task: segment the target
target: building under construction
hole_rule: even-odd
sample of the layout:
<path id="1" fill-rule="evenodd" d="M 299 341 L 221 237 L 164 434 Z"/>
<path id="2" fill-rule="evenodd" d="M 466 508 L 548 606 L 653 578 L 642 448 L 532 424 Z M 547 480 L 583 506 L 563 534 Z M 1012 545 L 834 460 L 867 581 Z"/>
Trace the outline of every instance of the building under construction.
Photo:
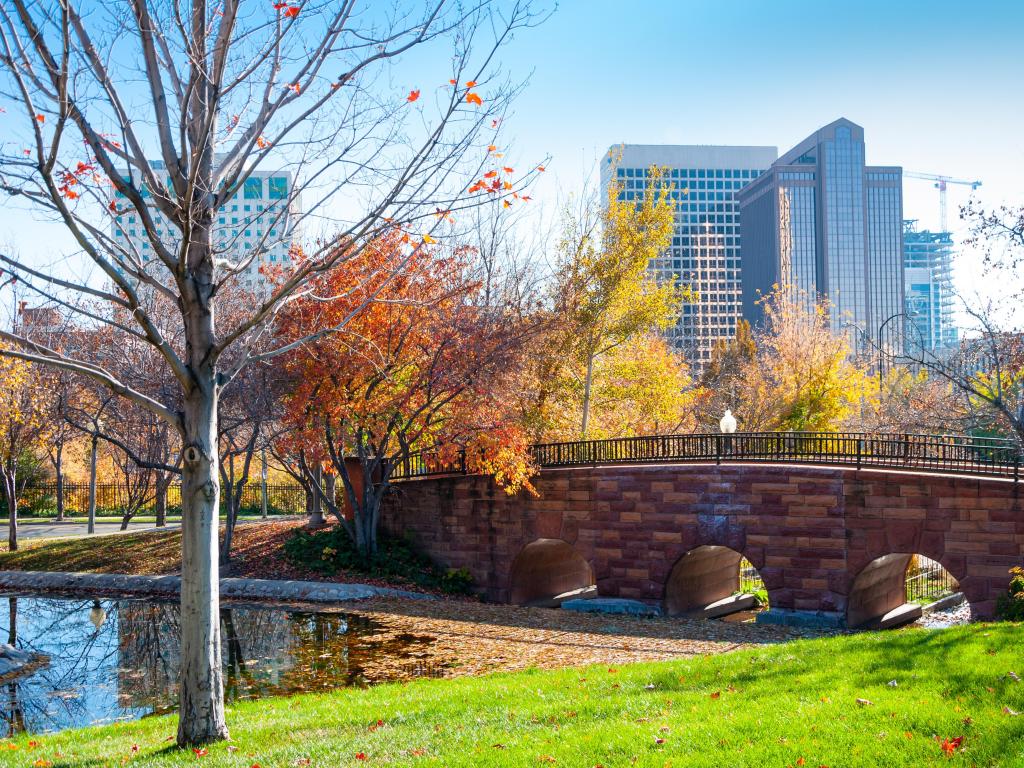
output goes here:
<path id="1" fill-rule="evenodd" d="M 904 221 L 904 269 L 907 322 L 906 335 L 907 343 L 930 351 L 950 347 L 957 343 L 957 328 L 955 322 L 955 299 L 952 270 L 953 244 L 951 232 L 918 231 L 916 220 Z"/>

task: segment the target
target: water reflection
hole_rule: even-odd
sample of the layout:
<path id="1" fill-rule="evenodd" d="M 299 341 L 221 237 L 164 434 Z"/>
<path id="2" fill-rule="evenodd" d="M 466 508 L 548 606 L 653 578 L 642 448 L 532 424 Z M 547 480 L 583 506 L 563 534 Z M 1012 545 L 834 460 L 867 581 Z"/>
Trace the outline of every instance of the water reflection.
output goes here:
<path id="1" fill-rule="evenodd" d="M 49 664 L 31 674 L 0 684 L 0 728 L 6 736 L 22 731 L 39 732 L 140 717 L 173 710 L 176 700 L 179 617 L 176 604 L 139 601 L 105 601 L 9 597 L 6 627 L 0 624 L 12 646 L 50 656 Z M 432 637 L 391 634 L 365 616 L 331 613 L 310 613 L 250 607 L 222 608 L 221 621 L 225 692 L 228 700 L 326 690 L 408 676 L 423 648 L 432 642 Z"/>

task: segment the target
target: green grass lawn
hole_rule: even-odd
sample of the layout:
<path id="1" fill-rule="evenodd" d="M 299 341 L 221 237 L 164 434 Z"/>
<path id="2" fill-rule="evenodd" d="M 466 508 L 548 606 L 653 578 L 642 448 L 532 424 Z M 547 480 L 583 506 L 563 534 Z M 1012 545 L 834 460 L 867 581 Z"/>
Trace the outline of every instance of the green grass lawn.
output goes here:
<path id="1" fill-rule="evenodd" d="M 0 747 L 0 764 L 16 766 L 166 766 L 190 765 L 243 767 L 408 765 L 417 766 L 647 766 L 653 768 L 693 766 L 831 766 L 1024 765 L 1024 714 L 1024 683 L 1014 681 L 1008 672 L 1024 675 L 1023 625 L 1005 624 L 855 635 L 794 643 L 687 661 L 499 675 L 451 680 L 429 680 L 321 695 L 243 703 L 232 707 L 228 715 L 233 741 L 210 746 L 204 756 L 172 747 L 175 718 L 166 717 L 42 737 L 22 737 Z M 940 741 L 961 737 L 963 742 L 947 757 Z"/>

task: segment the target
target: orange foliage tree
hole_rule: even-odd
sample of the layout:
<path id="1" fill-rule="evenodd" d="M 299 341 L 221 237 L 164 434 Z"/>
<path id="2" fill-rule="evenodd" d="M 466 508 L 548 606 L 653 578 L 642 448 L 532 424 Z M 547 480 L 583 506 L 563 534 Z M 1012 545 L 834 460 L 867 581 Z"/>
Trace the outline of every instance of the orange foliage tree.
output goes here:
<path id="1" fill-rule="evenodd" d="M 410 245 L 406 236 L 396 230 L 378 238 L 326 275 L 313 290 L 290 306 L 278 329 L 287 338 L 306 338 L 318 328 L 344 328 L 297 347 L 286 358 L 285 369 L 292 382 L 286 401 L 286 451 L 296 457 L 306 480 L 365 557 L 376 553 L 381 504 L 397 468 L 419 452 L 427 466 L 465 454 L 468 470 L 491 474 L 510 494 L 529 487 L 528 442 L 506 396 L 532 325 L 503 302 L 480 302 L 480 283 L 472 277 L 472 249 L 445 250 Z M 333 478 L 340 478 L 350 516 L 335 496 Z"/>

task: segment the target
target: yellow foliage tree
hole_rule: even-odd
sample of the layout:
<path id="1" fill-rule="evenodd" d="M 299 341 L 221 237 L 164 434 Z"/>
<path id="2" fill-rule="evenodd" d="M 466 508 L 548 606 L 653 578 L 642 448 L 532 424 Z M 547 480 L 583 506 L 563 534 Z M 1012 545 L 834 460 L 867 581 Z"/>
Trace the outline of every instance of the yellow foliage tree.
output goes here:
<path id="1" fill-rule="evenodd" d="M 591 437 L 631 436 L 691 431 L 695 425 L 693 394 L 687 365 L 680 354 L 669 346 L 662 336 L 654 334 L 645 334 L 633 338 L 613 350 L 599 361 L 595 369 L 592 400 L 594 412 L 591 425 Z"/>
<path id="2" fill-rule="evenodd" d="M 737 410 L 737 417 L 745 430 L 832 431 L 858 417 L 861 409 L 868 406 L 875 394 L 866 370 L 852 359 L 848 339 L 830 327 L 830 307 L 826 301 L 812 302 L 798 291 L 782 286 L 764 299 L 766 329 L 757 340 L 757 355 L 743 367 L 744 387 Z"/>
<path id="3" fill-rule="evenodd" d="M 558 246 L 559 254 L 555 306 L 562 327 L 555 345 L 562 355 L 569 355 L 582 389 L 580 433 L 586 439 L 590 427 L 595 365 L 602 357 L 630 340 L 654 330 L 662 330 L 673 324 L 683 295 L 673 280 L 657 284 L 648 271 L 651 261 L 659 257 L 670 244 L 674 221 L 670 196 L 671 186 L 661 169 L 653 168 L 648 171 L 646 192 L 639 201 L 620 200 L 620 186 L 610 184 L 604 205 L 598 213 L 590 209 L 579 215 L 566 213 L 563 235 Z"/>
<path id="4" fill-rule="evenodd" d="M 46 411 L 45 389 L 31 364 L 17 359 L 0 356 L 0 479 L 3 485 L 3 495 L 7 506 L 9 521 L 9 547 L 12 551 L 17 549 L 19 472 L 40 448 L 49 427 Z"/>

